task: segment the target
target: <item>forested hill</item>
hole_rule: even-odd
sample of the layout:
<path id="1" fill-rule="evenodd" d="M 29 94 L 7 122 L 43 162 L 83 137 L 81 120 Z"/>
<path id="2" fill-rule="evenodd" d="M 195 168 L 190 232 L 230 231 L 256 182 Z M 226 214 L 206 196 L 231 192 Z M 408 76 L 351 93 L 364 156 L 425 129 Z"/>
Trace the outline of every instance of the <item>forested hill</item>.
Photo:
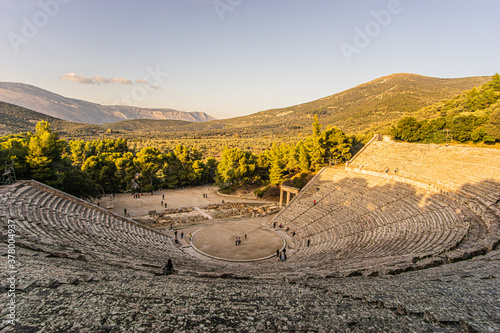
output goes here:
<path id="1" fill-rule="evenodd" d="M 187 124 L 191 123 L 187 121 L 173 120 L 158 120 L 148 119 L 123 121 L 110 124 L 96 125 L 66 121 L 15 105 L 8 103 L 0 102 L 0 136 L 28 132 L 34 132 L 37 121 L 46 121 L 50 123 L 53 130 L 58 132 L 64 138 L 80 137 L 89 138 L 93 138 L 106 134 L 106 136 L 121 135 L 129 137 L 135 133 L 146 136 L 157 130 L 166 131 L 174 131 Z"/>
<path id="2" fill-rule="evenodd" d="M 261 137 L 295 137 L 300 134 L 307 135 L 315 113 L 324 127 L 337 126 L 347 134 L 366 134 L 369 138 L 373 132 L 387 133 L 394 122 L 404 116 L 411 115 L 421 109 L 460 94 L 465 91 L 488 82 L 492 77 L 478 77 L 443 79 L 428 77 L 412 74 L 393 74 L 363 84 L 340 93 L 299 105 L 278 109 L 269 110 L 242 117 L 196 123 L 168 120 L 130 120 L 97 126 L 49 120 L 41 117 L 34 119 L 22 117 L 10 125 L 6 125 L 4 121 L 0 120 L 0 126 L 5 134 L 34 129 L 34 120 L 47 120 L 52 124 L 52 128 L 65 137 L 78 137 L 87 138 L 106 133 L 118 137 L 144 139 L 152 138 L 165 139 L 240 137 L 252 138 Z M 15 126 L 19 126 L 19 131 L 7 131 Z M 21 124 L 29 119 L 32 123 Z"/>
<path id="3" fill-rule="evenodd" d="M 183 130 L 200 131 L 210 131 L 222 133 L 237 133 L 241 135 L 262 135 L 286 133 L 290 134 L 307 133 L 314 114 L 318 114 L 321 123 L 325 126 L 333 125 L 338 127 L 348 134 L 367 133 L 389 128 L 391 123 L 403 116 L 417 111 L 422 108 L 458 94 L 464 91 L 483 84 L 492 78 L 487 76 L 479 77 L 444 79 L 402 73 L 387 76 L 371 81 L 337 94 L 299 105 L 278 109 L 263 111 L 247 116 L 209 122 L 192 124 L 181 129 Z"/>
<path id="4" fill-rule="evenodd" d="M 82 132 L 89 136 L 102 131 L 99 126 L 69 122 L 21 107 L 11 104 L 3 102 L 0 102 L 0 136 L 11 134 L 21 133 L 30 131 L 34 132 L 37 121 L 45 121 L 49 122 L 54 130 L 59 131 L 63 134 L 74 134 Z"/>
<path id="5" fill-rule="evenodd" d="M 500 77 L 498 73 L 493 76 L 492 80 L 479 87 L 475 87 L 449 99 L 441 101 L 431 106 L 423 108 L 409 117 L 403 117 L 391 131 L 392 135 L 401 140 L 412 142 L 438 143 L 455 141 L 463 143 L 471 141 L 492 144 L 500 141 Z"/>

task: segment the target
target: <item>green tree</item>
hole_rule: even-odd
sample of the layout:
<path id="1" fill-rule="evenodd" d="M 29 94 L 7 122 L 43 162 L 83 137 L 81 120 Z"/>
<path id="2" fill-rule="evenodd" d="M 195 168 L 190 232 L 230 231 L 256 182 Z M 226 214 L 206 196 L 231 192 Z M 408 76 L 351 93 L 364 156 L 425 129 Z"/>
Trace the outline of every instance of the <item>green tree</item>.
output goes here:
<path id="1" fill-rule="evenodd" d="M 92 181 L 90 175 L 85 172 L 72 168 L 67 172 L 65 172 L 62 176 L 60 189 L 65 192 L 84 199 L 88 199 L 98 197 L 100 193 L 99 185 Z"/>
<path id="2" fill-rule="evenodd" d="M 396 126 L 397 130 L 396 134 L 396 138 L 409 142 L 414 142 L 419 140 L 421 135 L 420 134 L 420 130 L 421 124 L 415 118 L 411 117 L 405 117 L 399 121 Z"/>
<path id="3" fill-rule="evenodd" d="M 28 145 L 29 139 L 27 136 L 22 138 L 9 138 L 4 142 L 0 144 L 1 151 L 0 158 L 0 170 L 4 171 L 3 170 L 6 161 L 13 161 L 16 174 L 16 177 L 20 179 L 31 179 L 31 170 L 29 165 L 26 160 L 28 153 Z"/>
<path id="4" fill-rule="evenodd" d="M 317 114 L 315 114 L 313 119 L 312 128 L 313 128 L 312 132 L 313 138 L 319 138 L 321 134 L 321 129 L 322 125 L 319 122 Z"/>
<path id="5" fill-rule="evenodd" d="M 286 146 L 284 145 L 279 146 L 275 143 L 273 143 L 272 147 L 268 155 L 270 165 L 269 174 L 270 183 L 273 185 L 277 185 L 281 184 L 284 178 L 285 169 L 286 165 Z"/>
<path id="6" fill-rule="evenodd" d="M 296 153 L 298 157 L 298 165 L 301 172 L 308 172 L 310 167 L 309 156 L 307 149 L 303 142 L 304 141 L 299 141 L 296 146 Z"/>
<path id="7" fill-rule="evenodd" d="M 135 174 L 135 168 L 133 162 L 133 153 L 127 152 L 120 157 L 116 158 L 115 162 L 116 168 L 116 178 L 119 182 L 119 190 L 124 191 L 130 188 L 131 183 L 134 178 Z"/>
<path id="8" fill-rule="evenodd" d="M 332 127 L 324 131 L 321 135 L 321 144 L 323 147 L 325 152 L 324 161 L 325 166 L 329 162 L 335 161 L 338 163 L 343 163 L 351 158 L 351 149 L 352 143 L 351 139 L 344 134 L 340 129 L 336 127 Z"/>
<path id="9" fill-rule="evenodd" d="M 221 159 L 217 167 L 216 178 L 218 184 L 237 185 L 243 184 L 247 185 L 251 183 L 255 180 L 255 175 L 256 165 L 255 156 L 249 152 L 245 152 L 238 148 L 229 149 L 228 147 L 225 147 L 222 154 Z"/>
<path id="10" fill-rule="evenodd" d="M 59 140 L 58 134 L 51 131 L 49 122 L 41 121 L 36 124 L 36 133 L 30 137 L 28 148 L 28 152 L 26 160 L 31 169 L 32 177 L 36 180 L 47 183 L 50 185 L 55 185 L 57 180 L 57 170 L 62 162 L 62 153 L 66 144 L 64 140 Z"/>
<path id="11" fill-rule="evenodd" d="M 134 164 L 139 173 L 140 173 L 139 182 L 143 191 L 150 191 L 154 189 L 154 186 L 157 181 L 157 172 L 161 169 L 160 160 L 161 162 L 160 156 L 161 154 L 157 148 L 150 147 L 146 147 L 141 149 L 134 160 Z"/>

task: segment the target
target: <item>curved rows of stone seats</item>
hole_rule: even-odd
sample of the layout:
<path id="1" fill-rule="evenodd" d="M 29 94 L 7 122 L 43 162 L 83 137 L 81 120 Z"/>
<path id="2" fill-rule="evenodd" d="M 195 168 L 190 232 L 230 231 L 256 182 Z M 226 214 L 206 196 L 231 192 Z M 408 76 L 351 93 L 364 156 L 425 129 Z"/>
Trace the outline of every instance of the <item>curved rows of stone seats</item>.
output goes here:
<path id="1" fill-rule="evenodd" d="M 174 245 L 173 240 L 158 231 L 112 213 L 99 207 L 42 184 L 32 181 L 18 183 L 2 189 L 0 196 L 0 215 L 4 230 L 9 219 L 15 221 L 16 227 L 16 234 L 19 238 L 19 242 L 25 246 L 38 249 L 58 256 L 74 258 L 80 260 L 97 260 L 124 266 L 148 265 L 159 266 L 169 258 L 175 258 L 177 264 L 194 265 L 193 258 L 187 255 Z"/>
<path id="2" fill-rule="evenodd" d="M 461 205 L 466 206 L 475 212 L 484 222 L 488 228 L 489 234 L 483 243 L 490 250 L 499 245 L 500 241 L 500 229 L 499 225 L 500 207 L 497 203 L 497 199 L 500 198 L 500 149 L 463 146 L 428 144 L 417 144 L 393 141 L 389 136 L 376 135 L 367 146 L 350 161 L 346 164 L 346 169 L 355 172 L 375 175 L 406 183 L 440 192 Z"/>
<path id="3" fill-rule="evenodd" d="M 292 202 L 273 222 L 295 231 L 297 239 L 301 241 L 300 250 L 289 260 L 299 266 L 306 265 L 310 267 L 317 257 L 318 266 L 332 267 L 341 262 L 347 262 L 347 267 L 387 264 L 399 262 L 406 257 L 407 261 L 434 256 L 453 250 L 464 240 L 474 222 L 470 216 L 471 212 L 457 209 L 450 200 L 440 194 L 385 178 L 326 167 Z"/>

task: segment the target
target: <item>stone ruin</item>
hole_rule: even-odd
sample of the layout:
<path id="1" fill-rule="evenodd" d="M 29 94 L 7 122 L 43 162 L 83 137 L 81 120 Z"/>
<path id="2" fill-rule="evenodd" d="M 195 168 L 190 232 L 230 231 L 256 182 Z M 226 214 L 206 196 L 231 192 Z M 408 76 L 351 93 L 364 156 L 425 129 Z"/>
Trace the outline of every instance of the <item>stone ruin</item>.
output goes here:
<path id="1" fill-rule="evenodd" d="M 0 188 L 1 252 L 2 267 L 1 276 L 2 332 L 272 332 L 294 331 L 307 332 L 500 332 L 500 249 L 500 210 L 497 200 L 500 193 L 500 150 L 481 148 L 410 144 L 374 139 L 342 169 L 324 168 L 272 221 L 295 231 L 296 251 L 284 264 L 271 260 L 259 263 L 231 263 L 190 256 L 159 229 L 152 228 L 33 181 L 20 182 Z M 169 257 L 173 260 L 176 274 L 163 276 L 160 269 Z"/>

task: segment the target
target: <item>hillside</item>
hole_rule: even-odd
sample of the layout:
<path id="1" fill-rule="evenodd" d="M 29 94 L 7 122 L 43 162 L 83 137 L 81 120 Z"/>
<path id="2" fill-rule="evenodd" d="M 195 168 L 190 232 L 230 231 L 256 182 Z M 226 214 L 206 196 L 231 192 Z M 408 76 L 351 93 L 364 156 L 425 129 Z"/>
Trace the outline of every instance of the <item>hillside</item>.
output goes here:
<path id="1" fill-rule="evenodd" d="M 146 135 L 155 131 L 160 128 L 164 131 L 173 131 L 186 124 L 191 124 L 187 121 L 173 120 L 147 120 L 149 119 L 120 121 L 115 123 L 98 125 L 94 124 L 88 124 L 66 121 L 8 103 L 0 102 L 0 136 L 25 132 L 29 131 L 34 132 L 36 123 L 43 120 L 49 122 L 53 130 L 59 132 L 62 138 L 81 137 L 92 138 L 106 134 L 109 135 L 119 135 L 132 136 L 133 133 L 139 133 L 142 135 Z M 130 133 L 130 135 L 125 134 Z"/>
<path id="2" fill-rule="evenodd" d="M 25 84 L 19 83 L 0 82 L 0 101 L 24 107 L 50 116 L 69 121 L 95 124 L 110 123 L 130 119 L 148 119 L 181 120 L 195 122 L 201 122 L 216 119 L 211 116 L 202 112 L 186 112 L 170 109 L 150 109 L 119 105 L 102 105 L 65 97 L 37 87 Z"/>
<path id="3" fill-rule="evenodd" d="M 369 138 L 372 132 L 388 132 L 391 124 L 402 117 L 411 115 L 426 107 L 460 94 L 465 91 L 488 82 L 492 77 L 478 77 L 447 79 L 432 78 L 413 74 L 393 74 L 360 85 L 340 93 L 302 104 L 285 108 L 268 110 L 246 116 L 227 119 L 202 122 L 189 122 L 174 120 L 152 120 L 140 119 L 121 121 L 100 126 L 80 125 L 52 127 L 66 136 L 87 137 L 106 132 L 109 128 L 108 134 L 133 139 L 155 138 L 160 140 L 192 138 L 196 139 L 237 137 L 244 138 L 260 138 L 293 137 L 309 134 L 313 115 L 318 114 L 320 122 L 324 127 L 337 126 L 348 134 L 367 134 Z"/>
<path id="4" fill-rule="evenodd" d="M 473 88 L 453 97 L 424 108 L 399 120 L 396 126 L 391 129 L 391 134 L 398 139 L 411 142 L 439 143 L 453 141 L 464 143 L 471 141 L 477 143 L 482 142 L 490 144 L 500 141 L 500 76 L 497 72 L 492 80 L 478 87 Z"/>
<path id="5" fill-rule="evenodd" d="M 48 121 L 53 129 L 67 135 L 78 135 L 78 133 L 85 133 L 90 136 L 103 131 L 98 125 L 93 125 L 70 122 L 53 117 L 5 102 L 0 102 L 0 136 L 11 134 L 21 133 L 29 131 L 34 132 L 37 121 Z"/>
<path id="6" fill-rule="evenodd" d="M 224 125 L 233 128 L 264 128 L 268 130 L 281 131 L 285 130 L 299 132 L 309 127 L 313 116 L 317 113 L 321 123 L 326 126 L 335 125 L 350 134 L 369 131 L 374 128 L 386 126 L 394 120 L 404 115 L 417 111 L 423 107 L 431 105 L 443 99 L 448 98 L 489 81 L 492 77 L 477 77 L 450 79 L 443 79 L 428 77 L 412 74 L 393 74 L 363 84 L 340 93 L 306 103 L 285 108 L 264 111 L 248 116 L 230 119 L 223 121 Z M 190 127 L 200 127 L 199 124 L 194 124 Z M 213 123 L 203 125 L 207 127 Z"/>

